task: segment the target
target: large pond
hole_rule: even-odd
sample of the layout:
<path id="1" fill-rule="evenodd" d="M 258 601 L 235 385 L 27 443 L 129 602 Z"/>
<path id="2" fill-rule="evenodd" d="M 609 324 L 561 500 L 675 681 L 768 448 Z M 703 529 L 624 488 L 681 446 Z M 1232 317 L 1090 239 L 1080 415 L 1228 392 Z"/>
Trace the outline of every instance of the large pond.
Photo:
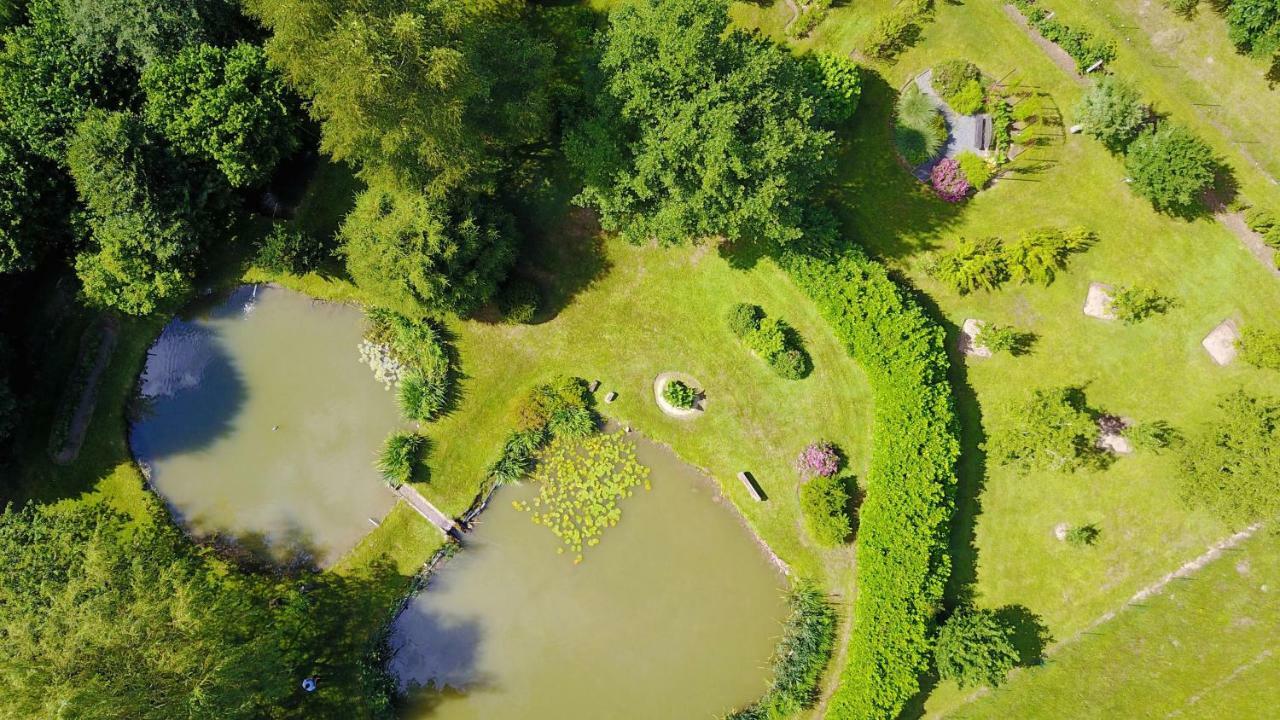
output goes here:
<path id="1" fill-rule="evenodd" d="M 400 423 L 395 402 L 360 361 L 357 348 L 362 332 L 362 314 L 355 308 L 316 301 L 298 293 L 267 286 L 248 286 L 168 324 L 149 354 L 142 383 L 145 411 L 130 433 L 134 454 L 150 471 L 152 483 L 178 517 L 198 534 L 226 534 L 277 562 L 304 556 L 323 566 L 354 545 L 391 508 L 394 498 L 383 486 L 371 464 L 384 436 Z"/>
<path id="2" fill-rule="evenodd" d="M 650 468 L 652 489 L 621 501 L 621 522 L 608 530 L 579 566 L 556 552 L 560 540 L 511 504 L 532 499 L 538 490 L 532 483 L 500 490 L 460 554 L 443 566 L 393 624 L 391 669 L 412 697 L 408 720 L 533 720 L 713 718 L 760 697 L 769 678 L 768 663 L 785 615 L 784 580 L 709 481 L 665 449 L 636 437 L 638 459 Z"/>

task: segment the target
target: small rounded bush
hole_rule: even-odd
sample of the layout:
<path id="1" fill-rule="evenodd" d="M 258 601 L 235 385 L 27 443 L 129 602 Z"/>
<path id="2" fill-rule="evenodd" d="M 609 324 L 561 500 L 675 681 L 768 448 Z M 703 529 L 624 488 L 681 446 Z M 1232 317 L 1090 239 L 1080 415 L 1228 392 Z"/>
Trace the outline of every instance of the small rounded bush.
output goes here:
<path id="1" fill-rule="evenodd" d="M 985 104 L 985 91 L 980 82 L 976 80 L 970 80 L 963 85 L 959 91 L 947 100 L 948 103 L 955 112 L 964 115 L 974 115 L 981 111 Z"/>
<path id="2" fill-rule="evenodd" d="M 973 63 L 963 60 L 946 60 L 934 66 L 932 77 L 932 85 L 941 97 L 950 103 L 951 98 L 963 90 L 966 84 L 970 82 L 980 82 L 981 72 Z"/>
<path id="3" fill-rule="evenodd" d="M 257 265 L 268 271 L 285 273 L 304 274 L 319 268 L 327 258 L 329 254 L 323 243 L 300 231 L 289 229 L 285 224 L 276 224 L 266 236 L 260 241 L 255 261 Z"/>
<path id="4" fill-rule="evenodd" d="M 1132 180 L 1132 186 L 1136 192 L 1149 200 L 1159 210 L 1183 211 L 1193 207 L 1202 192 L 1210 188 L 1214 182 L 1216 161 L 1213 151 L 1204 141 L 1188 129 L 1174 123 L 1164 122 L 1156 129 L 1147 129 L 1130 145 L 1126 159 L 1126 168 Z"/>
<path id="5" fill-rule="evenodd" d="M 969 182 L 961 171 L 957 161 L 951 158 L 945 158 L 932 169 L 930 176 L 930 182 L 937 195 L 945 201 L 954 203 L 959 202 L 967 197 L 971 189 Z"/>
<path id="6" fill-rule="evenodd" d="M 757 305 L 742 303 L 737 303 L 730 308 L 727 318 L 729 327 L 735 336 L 742 338 L 746 338 L 757 330 L 763 314 L 762 309 Z"/>
<path id="7" fill-rule="evenodd" d="M 411 371 L 401 379 L 398 391 L 398 400 L 402 413 L 407 419 L 426 422 L 433 419 L 444 407 L 448 392 L 448 381 L 447 372 L 428 375 L 417 371 Z"/>
<path id="8" fill-rule="evenodd" d="M 681 381 L 677 380 L 672 380 L 667 383 L 663 390 L 663 396 L 665 400 L 675 408 L 684 409 L 692 409 L 696 401 L 696 393 L 694 389 Z"/>
<path id="9" fill-rule="evenodd" d="M 394 432 L 387 438 L 377 460 L 376 467 L 390 487 L 397 488 L 411 480 L 415 469 L 428 449 L 428 439 L 420 434 L 405 432 Z"/>
<path id="10" fill-rule="evenodd" d="M 499 309 L 505 322 L 513 324 L 526 324 L 532 321 L 540 305 L 540 295 L 537 285 L 532 281 L 522 278 L 512 278 L 500 289 L 497 299 Z"/>
<path id="11" fill-rule="evenodd" d="M 846 508 L 849 500 L 844 480 L 834 476 L 823 476 L 819 475 L 802 484 L 800 490 L 802 511 L 808 528 L 815 541 L 826 547 L 838 547 L 845 543 L 851 532 L 851 522 Z"/>
<path id="12" fill-rule="evenodd" d="M 966 151 L 957 156 L 956 162 L 961 172 L 971 186 L 975 189 L 980 190 L 990 181 L 992 172 L 990 166 L 985 159 L 974 153 Z"/>
<path id="13" fill-rule="evenodd" d="M 835 475 L 839 471 L 842 462 L 839 450 L 830 442 L 814 442 L 805 447 L 795 461 L 795 467 L 804 479 L 816 476 L 827 477 Z"/>

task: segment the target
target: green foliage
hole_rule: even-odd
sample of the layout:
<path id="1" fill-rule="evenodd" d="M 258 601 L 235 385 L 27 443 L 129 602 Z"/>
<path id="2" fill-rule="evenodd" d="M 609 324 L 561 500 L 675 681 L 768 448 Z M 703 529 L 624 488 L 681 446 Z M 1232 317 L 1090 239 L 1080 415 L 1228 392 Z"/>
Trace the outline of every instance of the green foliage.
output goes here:
<path id="1" fill-rule="evenodd" d="M 943 331 L 887 273 L 885 268 L 853 248 L 831 249 L 805 254 L 790 252 L 779 260 L 863 368 L 875 392 L 874 443 L 864 504 L 860 507 L 857 558 L 859 592 L 855 600 L 847 661 L 827 709 L 828 720 L 897 716 L 918 690 L 919 677 L 929 668 L 931 644 L 928 632 L 949 572 L 949 536 L 955 484 L 954 470 L 959 453 L 958 429 L 948 377 L 949 365 Z"/>
<path id="2" fill-rule="evenodd" d="M 457 313 L 463 315 L 473 311 L 492 297 L 515 258 L 514 224 L 509 214 L 489 202 L 477 201 L 446 204 L 381 177 L 357 198 L 356 205 L 339 232 L 348 269 L 354 281 L 379 303 L 409 315 Z"/>
<path id="3" fill-rule="evenodd" d="M 397 398 L 403 416 L 408 419 L 423 422 L 434 420 L 443 410 L 449 398 L 451 377 L 448 373 L 426 374 L 415 370 L 407 373 L 402 377 L 397 390 Z"/>
<path id="4" fill-rule="evenodd" d="M 862 51 L 868 56 L 875 59 L 887 61 L 891 60 L 912 45 L 918 38 L 925 23 L 932 19 L 933 4 L 932 0 L 904 0 L 885 13 L 880 15 L 872 29 L 864 38 Z"/>
<path id="5" fill-rule="evenodd" d="M 642 0 L 621 5 L 610 14 L 599 69 L 601 87 L 593 90 L 591 112 L 567 135 L 564 152 L 583 179 L 584 189 L 577 201 L 598 211 L 604 228 L 634 242 L 676 244 L 718 236 L 731 240 L 783 245 L 801 240 L 809 200 L 834 167 L 828 154 L 833 135 L 821 126 L 821 102 L 803 62 L 788 50 L 758 35 L 730 28 L 726 0 Z"/>
<path id="6" fill-rule="evenodd" d="M 1183 438 L 1176 428 L 1164 421 L 1157 420 L 1149 422 L 1140 423 L 1126 427 L 1122 432 L 1123 436 L 1130 440 L 1134 447 L 1141 450 L 1146 450 L 1158 453 L 1181 442 Z"/>
<path id="7" fill-rule="evenodd" d="M 286 99 L 283 79 L 267 66 L 266 55 L 260 47 L 246 43 L 240 43 L 229 49 L 200 45 L 185 47 L 170 60 L 150 63 L 142 75 L 142 88 L 146 96 L 146 118 L 183 152 L 212 160 L 234 188 L 248 186 L 263 182 L 278 162 L 296 148 L 294 123 Z"/>
<path id="8" fill-rule="evenodd" d="M 510 278 L 500 288 L 497 296 L 498 308 L 505 322 L 513 324 L 526 324 L 533 320 L 538 310 L 540 302 L 540 294 L 537 284 L 531 280 L 524 278 Z"/>
<path id="9" fill-rule="evenodd" d="M 1003 410 L 1003 423 L 992 434 L 987 446 L 988 455 L 999 464 L 1015 466 L 1024 472 L 1047 470 L 1070 472 L 1099 465 L 1101 455 L 1096 445 L 1099 433 L 1098 428 L 1085 405 L 1083 393 L 1079 388 L 1063 387 L 1033 390 L 1025 399 L 1009 403 Z"/>
<path id="10" fill-rule="evenodd" d="M 1018 356 L 1027 353 L 1035 338 L 1034 334 L 1022 332 L 1011 326 L 988 324 L 982 327 L 978 341 L 983 346 L 995 353 L 1006 353 L 1013 356 Z"/>
<path id="11" fill-rule="evenodd" d="M 115 58 L 119 63 L 140 68 L 156 60 L 174 56 L 184 48 L 208 41 L 216 41 L 231 30 L 230 25 L 238 20 L 238 11 L 232 0 L 62 0 L 71 34 L 78 49 L 88 55 Z"/>
<path id="12" fill-rule="evenodd" d="M 822 107 L 822 115 L 827 125 L 835 126 L 847 122 L 852 118 L 858 106 L 862 90 L 861 72 L 857 64 L 845 55 L 828 52 L 817 52 L 806 57 L 811 58 L 823 102 Z"/>
<path id="13" fill-rule="evenodd" d="M 973 115 L 982 111 L 986 101 L 986 90 L 978 80 L 972 80 L 965 83 L 959 91 L 946 100 L 954 111 L 962 115 Z"/>
<path id="14" fill-rule="evenodd" d="M 991 166 L 986 159 L 970 151 L 964 151 L 955 158 L 960 170 L 973 188 L 980 190 L 986 186 L 990 181 L 992 174 Z"/>
<path id="15" fill-rule="evenodd" d="M 1152 316 L 1166 313 L 1175 305 L 1174 300 L 1161 294 L 1153 288 L 1142 286 L 1125 286 L 1116 290 L 1111 298 L 1110 308 L 1117 318 L 1128 324 L 1136 324 Z"/>
<path id="16" fill-rule="evenodd" d="M 943 99 L 948 101 L 963 90 L 970 83 L 976 81 L 981 82 L 981 72 L 978 67 L 969 61 L 953 59 L 936 63 L 933 68 L 931 83 L 935 90 Z"/>
<path id="17" fill-rule="evenodd" d="M 1003 624 L 993 610 L 966 607 L 958 610 L 940 628 L 935 648 L 935 660 L 940 678 L 956 681 L 961 688 L 984 685 L 996 687 L 1002 683 L 1009 672 L 1019 661 L 1019 654 L 1013 642 L 1013 629 Z"/>
<path id="18" fill-rule="evenodd" d="M 1003 244 L 996 238 L 984 238 L 975 240 L 966 238 L 961 240 L 954 249 L 937 257 L 928 267 L 929 274 L 958 293 L 965 294 L 979 290 L 995 290 L 1009 278 Z"/>
<path id="19" fill-rule="evenodd" d="M 1070 528 L 1067 533 L 1065 538 L 1068 543 L 1076 547 L 1086 547 L 1093 546 L 1096 542 L 1100 534 L 1099 529 L 1094 525 L 1088 524 Z"/>
<path id="20" fill-rule="evenodd" d="M 152 142 L 137 115 L 93 111 L 80 126 L 68 150 L 68 162 L 80 196 L 88 210 L 87 225 L 91 233 L 87 249 L 76 257 L 76 270 L 82 282 L 84 294 L 92 302 L 138 316 L 154 312 L 160 305 L 182 297 L 190 290 L 190 258 L 198 244 L 192 214 L 197 208 L 197 199 L 185 196 L 183 171 Z"/>
<path id="21" fill-rule="evenodd" d="M 1108 74 L 1097 79 L 1082 98 L 1076 112 L 1078 121 L 1084 128 L 1084 132 L 1096 138 L 1114 152 L 1122 151 L 1136 137 L 1148 118 L 1148 110 L 1138 90 L 1131 84 L 1117 76 Z"/>
<path id="22" fill-rule="evenodd" d="M 302 231 L 282 223 L 274 225 L 260 240 L 255 257 L 255 264 L 268 271 L 280 273 L 305 274 L 319 269 L 330 256 L 328 248 L 322 243 Z"/>
<path id="23" fill-rule="evenodd" d="M 756 305 L 743 303 L 739 303 L 731 306 L 727 318 L 728 326 L 735 336 L 744 340 L 758 330 L 760 321 L 764 316 L 763 309 Z"/>
<path id="24" fill-rule="evenodd" d="M 488 191 L 514 149 L 544 139 L 550 117 L 548 92 L 552 50 L 548 44 L 534 37 L 521 19 L 523 2 L 499 0 L 480 6 L 448 0 L 377 0 L 337 5 L 331 0 L 299 0 L 283 3 L 272 0 L 249 0 L 246 5 L 273 33 L 266 52 L 294 88 L 310 101 L 307 108 L 322 125 L 322 149 L 335 159 L 393 175 L 399 181 L 438 200 L 454 191 Z"/>
<path id="25" fill-rule="evenodd" d="M 386 439 L 376 461 L 376 467 L 389 487 L 397 488 L 412 481 L 415 472 L 422 462 L 429 449 L 429 444 L 426 437 L 416 433 L 398 431 L 391 434 Z"/>
<path id="26" fill-rule="evenodd" d="M 574 564 L 581 563 L 585 549 L 597 545 L 606 528 L 616 525 L 621 515 L 620 500 L 631 495 L 638 485 L 649 491 L 649 469 L 639 462 L 635 454 L 635 445 L 619 432 L 574 439 L 556 438 L 540 457 L 534 480 L 539 483 L 539 495 L 531 503 L 513 502 L 513 506 L 522 511 L 531 512 L 533 522 L 548 528 L 561 540 L 562 546 L 557 549 L 557 554 L 574 553 Z"/>
<path id="27" fill-rule="evenodd" d="M 944 119 L 930 98 L 913 83 L 898 97 L 894 129 L 894 142 L 900 154 L 911 165 L 919 165 L 935 157 L 946 143 L 947 133 Z"/>
<path id="28" fill-rule="evenodd" d="M 55 171 L 51 164 L 23 149 L 10 133 L 0 127 L 0 274 L 31 270 L 54 244 L 57 222 L 48 208 L 58 191 L 54 181 Z"/>
<path id="29" fill-rule="evenodd" d="M 1115 59 L 1115 46 L 1113 42 L 1096 38 L 1089 32 L 1069 26 L 1055 19 L 1053 13 L 1039 6 L 1035 0 L 1010 0 L 1012 4 L 1025 16 L 1030 24 L 1046 39 L 1058 45 L 1076 61 L 1077 68 L 1082 72 L 1100 62 L 1105 64 Z"/>
<path id="30" fill-rule="evenodd" d="M 669 404 L 678 409 L 691 409 L 696 405 L 697 394 L 695 390 L 683 382 L 678 380 L 673 380 L 666 383 L 662 391 L 663 397 Z"/>
<path id="31" fill-rule="evenodd" d="M 1212 187 L 1217 167 L 1217 162 L 1212 150 L 1205 142 L 1185 127 L 1169 122 L 1162 122 L 1157 128 L 1144 130 L 1129 147 L 1126 159 L 1126 167 L 1135 192 L 1151 201 L 1156 208 L 1163 211 L 1187 212 L 1194 207 L 1202 193 Z"/>
<path id="32" fill-rule="evenodd" d="M 534 468 L 534 456 L 545 444 L 554 438 L 577 439 L 588 437 L 599 430 L 599 418 L 592 406 L 592 400 L 585 381 L 580 378 L 562 376 L 533 388 L 517 402 L 514 414 L 516 428 L 505 441 L 500 457 L 489 466 L 488 479 L 498 484 L 508 484 L 521 481 Z"/>
<path id="33" fill-rule="evenodd" d="M 787 35 L 792 38 L 803 38 L 809 36 L 816 27 L 826 19 L 832 0 L 809 0 L 805 2 L 801 0 L 797 14 L 794 20 L 787 28 Z"/>
<path id="34" fill-rule="evenodd" d="M 453 383 L 450 375 L 453 371 L 452 349 L 447 335 L 441 326 L 431 321 L 413 320 L 393 311 L 380 308 L 368 308 L 367 314 L 370 325 L 364 337 L 374 344 L 387 347 L 394 359 L 411 372 L 416 372 L 428 377 L 448 377 L 447 383 Z"/>
<path id="35" fill-rule="evenodd" d="M 1280 402 L 1268 397 L 1251 396 L 1240 389 L 1228 395 L 1221 401 L 1215 422 L 1202 428 L 1199 434 L 1187 443 L 1182 454 L 1182 497 L 1191 506 L 1205 508 L 1232 526 L 1239 527 L 1259 520 L 1274 519 L 1280 511 Z"/>
<path id="36" fill-rule="evenodd" d="M 349 638 L 361 637 L 355 617 L 368 600 L 369 588 L 323 572 L 295 581 L 272 574 L 244 574 L 184 539 L 159 503 L 148 503 L 141 518 L 125 518 L 102 503 L 82 502 L 32 506 L 0 515 L 0 633 L 6 649 L 0 655 L 4 714 L 19 718 L 77 717 L 170 720 L 177 718 L 223 718 L 234 720 L 281 717 L 281 708 L 295 707 L 300 699 L 297 680 L 323 667 L 323 689 L 307 698 L 308 713 L 318 717 L 364 717 L 377 702 L 358 680 L 361 653 Z"/>
<path id="37" fill-rule="evenodd" d="M 1248 327 L 1243 331 L 1240 343 L 1242 356 L 1244 360 L 1255 367 L 1276 370 L 1280 370 L 1280 331 L 1268 330 L 1252 327 Z"/>
<path id="38" fill-rule="evenodd" d="M 1188 19 L 1192 18 L 1195 14 L 1199 4 L 1200 0 L 1164 0 L 1164 5 L 1174 13 Z"/>
<path id="39" fill-rule="evenodd" d="M 1004 250 L 1005 261 L 1011 280 L 1018 283 L 1047 285 L 1052 283 L 1058 271 L 1064 270 L 1071 255 L 1085 251 L 1096 242 L 1096 235 L 1082 227 L 1065 230 L 1059 228 L 1043 227 L 1026 231 L 1016 240 L 1006 246 Z"/>
<path id="40" fill-rule="evenodd" d="M 801 484 L 800 489 L 800 503 L 809 533 L 818 544 L 825 547 L 839 547 L 845 543 L 852 531 L 851 521 L 847 509 L 849 498 L 845 480 L 836 476 L 824 476 L 818 475 Z"/>
<path id="41" fill-rule="evenodd" d="M 1250 207 L 1243 211 L 1243 219 L 1249 228 L 1263 237 L 1264 242 L 1272 248 L 1280 249 L 1280 222 L 1273 213 L 1265 209 L 1254 207 Z"/>
<path id="42" fill-rule="evenodd" d="M 836 611 L 816 584 L 808 579 L 798 580 L 786 597 L 790 611 L 772 661 L 772 680 L 768 691 L 759 702 L 728 715 L 724 720 L 770 720 L 792 716 L 813 706 L 818 700 L 821 679 L 835 646 L 837 623 Z"/>
<path id="43" fill-rule="evenodd" d="M 1280 51 L 1280 5 L 1274 0 L 1231 0 L 1226 4 L 1227 10 L 1228 36 L 1239 51 L 1263 58 L 1268 58 Z"/>

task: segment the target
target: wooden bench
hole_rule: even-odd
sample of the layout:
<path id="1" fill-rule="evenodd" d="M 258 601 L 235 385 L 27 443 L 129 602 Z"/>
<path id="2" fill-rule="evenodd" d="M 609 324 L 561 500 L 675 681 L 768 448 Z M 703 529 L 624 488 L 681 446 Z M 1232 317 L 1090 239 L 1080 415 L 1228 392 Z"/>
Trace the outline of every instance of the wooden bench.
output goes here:
<path id="1" fill-rule="evenodd" d="M 746 471 L 742 471 L 737 474 L 738 478 L 746 488 L 750 495 L 758 502 L 763 502 L 765 498 L 759 487 L 750 473 Z"/>

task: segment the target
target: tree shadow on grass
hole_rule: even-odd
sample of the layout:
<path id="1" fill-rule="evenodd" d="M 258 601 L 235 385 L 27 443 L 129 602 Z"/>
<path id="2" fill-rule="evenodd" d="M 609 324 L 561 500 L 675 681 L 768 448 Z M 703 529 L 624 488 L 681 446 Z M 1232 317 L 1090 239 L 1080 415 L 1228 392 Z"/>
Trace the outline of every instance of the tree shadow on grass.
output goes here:
<path id="1" fill-rule="evenodd" d="M 996 617 L 1001 624 L 1012 631 L 1012 641 L 1019 654 L 1018 666 L 1026 667 L 1038 665 L 1043 662 L 1045 649 L 1053 640 L 1051 633 L 1041 617 L 1023 605 L 1014 604 L 1004 606 L 996 610 Z"/>

